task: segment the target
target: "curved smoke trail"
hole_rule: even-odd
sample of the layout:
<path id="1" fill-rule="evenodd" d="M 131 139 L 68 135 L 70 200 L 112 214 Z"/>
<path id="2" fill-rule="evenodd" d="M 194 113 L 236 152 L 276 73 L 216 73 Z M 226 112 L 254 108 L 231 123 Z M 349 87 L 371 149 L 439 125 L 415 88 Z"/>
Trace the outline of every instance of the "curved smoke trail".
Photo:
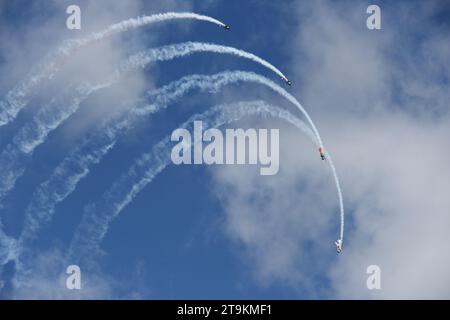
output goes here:
<path id="1" fill-rule="evenodd" d="M 74 191 L 79 181 L 89 174 L 90 167 L 100 162 L 103 158 L 115 144 L 119 135 L 124 135 L 137 120 L 159 111 L 183 96 L 190 90 L 197 89 L 203 91 L 219 91 L 223 86 L 239 82 L 253 82 L 265 85 L 284 94 L 288 94 L 285 90 L 265 77 L 250 72 L 238 71 L 227 71 L 210 76 L 206 75 L 189 75 L 160 88 L 147 93 L 144 98 L 128 103 L 130 110 L 128 114 L 102 126 L 79 147 L 69 154 L 56 168 L 48 180 L 40 184 L 34 193 L 31 201 L 25 212 L 24 228 L 18 241 L 19 248 L 25 248 L 29 242 L 35 239 L 37 233 L 43 224 L 51 220 L 55 210 L 56 205 L 62 201 Z M 310 127 L 303 123 L 298 123 L 299 128 L 306 133 L 313 143 L 317 144 L 316 138 Z"/>
<path id="2" fill-rule="evenodd" d="M 166 167 L 171 163 L 170 156 L 172 143 L 169 135 L 153 147 L 151 152 L 144 154 L 138 158 L 127 172 L 119 177 L 97 203 L 85 207 L 81 221 L 70 244 L 67 256 L 70 262 L 79 261 L 87 256 L 96 254 L 99 250 L 99 244 L 107 232 L 110 223 L 135 197 L 149 183 Z M 304 123 L 288 111 L 269 105 L 262 101 L 251 101 L 225 105 L 218 105 L 200 115 L 194 115 L 180 127 L 186 128 L 195 120 L 202 120 L 204 129 L 215 127 L 240 119 L 245 116 L 262 114 L 280 118 L 285 120 L 297 127 L 304 128 Z"/>
<path id="3" fill-rule="evenodd" d="M 111 25 L 102 31 L 93 33 L 84 38 L 68 40 L 51 53 L 35 68 L 28 75 L 23 82 L 12 89 L 7 93 L 5 99 L 0 102 L 0 126 L 5 125 L 14 119 L 22 108 L 28 103 L 28 95 L 32 92 L 33 88 L 43 80 L 49 79 L 60 69 L 61 65 L 60 61 L 68 57 L 75 50 L 109 36 L 135 28 L 162 21 L 177 19 L 191 19 L 200 20 L 216 24 L 222 27 L 226 26 L 224 23 L 211 17 L 188 12 L 184 13 L 169 12 L 130 19 Z"/>
<path id="4" fill-rule="evenodd" d="M 24 126 L 0 155 L 0 166 L 2 170 L 0 173 L 0 202 L 14 186 L 18 178 L 24 173 L 26 165 L 30 158 L 35 148 L 44 142 L 48 134 L 56 128 L 78 110 L 80 103 L 86 99 L 90 94 L 103 88 L 108 87 L 117 82 L 124 73 L 140 68 L 143 68 L 150 63 L 158 61 L 165 61 L 189 55 L 198 52 L 208 52 L 233 55 L 254 61 L 277 73 L 283 74 L 268 62 L 250 53 L 235 48 L 207 43 L 187 42 L 179 44 L 163 46 L 155 49 L 146 50 L 133 55 L 126 59 L 105 82 L 96 84 L 84 83 L 74 90 L 73 97 L 69 98 L 64 95 L 58 99 L 53 99 L 51 103 L 41 109 L 29 124 Z"/>
<path id="5" fill-rule="evenodd" d="M 2 222 L 0 218 L 0 276 L 1 274 L 1 267 L 5 264 L 10 260 L 11 260 L 11 256 L 14 255 L 13 249 L 14 247 L 14 239 L 4 233 L 4 228 Z"/>
<path id="6" fill-rule="evenodd" d="M 222 86 L 238 82 L 254 82 L 268 87 L 295 104 L 299 104 L 295 99 L 281 87 L 265 77 L 250 72 L 240 71 L 227 71 L 210 76 L 202 75 L 192 75 L 184 77 L 161 88 L 150 92 L 143 98 L 133 102 L 133 106 L 129 114 L 125 117 L 117 119 L 102 127 L 81 146 L 76 149 L 58 165 L 49 179 L 41 184 L 34 193 L 30 205 L 26 208 L 24 227 L 15 250 L 16 260 L 28 243 L 34 239 L 41 226 L 52 219 L 56 205 L 67 197 L 75 189 L 78 182 L 88 174 L 91 166 L 101 161 L 104 155 L 114 146 L 118 134 L 122 134 L 134 123 L 136 119 L 157 112 L 179 98 L 189 90 L 198 89 L 205 91 L 219 91 Z M 340 202 L 341 220 L 341 240 L 343 233 L 343 206 L 339 183 L 334 167 L 331 162 L 334 179 L 337 187 Z M 313 143 L 318 144 L 317 139 L 308 126 L 302 123 L 298 123 L 298 127 L 307 134 Z M 154 101 L 150 104 L 146 104 L 148 100 Z"/>

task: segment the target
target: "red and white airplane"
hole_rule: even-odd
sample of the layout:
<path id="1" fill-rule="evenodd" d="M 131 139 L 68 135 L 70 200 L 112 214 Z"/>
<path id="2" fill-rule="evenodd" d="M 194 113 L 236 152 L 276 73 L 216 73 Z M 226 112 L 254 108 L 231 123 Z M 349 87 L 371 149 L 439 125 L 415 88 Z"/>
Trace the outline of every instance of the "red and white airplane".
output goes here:
<path id="1" fill-rule="evenodd" d="M 319 151 L 321 159 L 324 160 L 326 159 L 325 154 L 325 152 L 323 147 L 319 147 Z"/>

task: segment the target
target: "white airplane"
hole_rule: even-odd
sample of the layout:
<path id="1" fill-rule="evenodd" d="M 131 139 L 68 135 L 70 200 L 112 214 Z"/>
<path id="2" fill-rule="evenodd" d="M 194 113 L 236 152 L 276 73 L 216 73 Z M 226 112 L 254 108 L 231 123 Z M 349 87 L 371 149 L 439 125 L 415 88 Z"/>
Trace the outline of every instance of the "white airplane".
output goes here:
<path id="1" fill-rule="evenodd" d="M 337 253 L 341 253 L 342 251 L 342 240 L 340 239 L 337 240 L 333 243 L 336 245 L 336 249 Z"/>

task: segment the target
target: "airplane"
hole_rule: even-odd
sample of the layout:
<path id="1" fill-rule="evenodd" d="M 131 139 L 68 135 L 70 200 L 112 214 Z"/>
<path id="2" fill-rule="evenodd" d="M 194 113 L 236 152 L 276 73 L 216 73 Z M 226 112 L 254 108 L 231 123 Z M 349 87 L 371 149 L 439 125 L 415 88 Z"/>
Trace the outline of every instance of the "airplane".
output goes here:
<path id="1" fill-rule="evenodd" d="M 324 160 L 325 160 L 326 156 L 325 158 L 325 152 L 323 147 L 319 147 L 319 151 L 321 159 Z"/>
<path id="2" fill-rule="evenodd" d="M 340 239 L 337 240 L 333 243 L 336 245 L 336 249 L 337 253 L 341 253 L 342 251 L 342 240 Z"/>
<path id="3" fill-rule="evenodd" d="M 224 25 L 223 28 L 227 30 L 230 30 L 230 26 L 226 25 Z"/>

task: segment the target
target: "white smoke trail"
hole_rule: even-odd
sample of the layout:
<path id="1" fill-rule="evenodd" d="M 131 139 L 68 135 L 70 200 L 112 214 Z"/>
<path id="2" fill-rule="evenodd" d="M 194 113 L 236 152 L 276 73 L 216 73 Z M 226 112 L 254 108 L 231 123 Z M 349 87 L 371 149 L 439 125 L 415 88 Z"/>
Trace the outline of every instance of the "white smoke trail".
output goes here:
<path id="1" fill-rule="evenodd" d="M 12 244 L 12 240 L 9 236 L 4 233 L 4 228 L 2 222 L 0 218 L 0 266 L 4 265 L 9 259 L 9 253 L 11 250 Z"/>
<path id="2" fill-rule="evenodd" d="M 68 262 L 79 261 L 87 256 L 94 256 L 99 250 L 99 244 L 104 237 L 112 220 L 128 205 L 143 188 L 147 185 L 167 166 L 171 163 L 170 156 L 171 144 L 170 135 L 155 145 L 150 152 L 143 155 L 137 160 L 126 173 L 121 175 L 113 184 L 109 190 L 104 193 L 100 201 L 85 208 L 80 224 L 77 229 L 68 250 Z M 225 105 L 218 105 L 200 115 L 194 115 L 180 127 L 185 128 L 195 120 L 202 120 L 204 129 L 215 127 L 240 119 L 245 116 L 262 114 L 280 118 L 300 128 L 304 128 L 304 123 L 288 111 L 269 105 L 262 101 L 251 101 Z"/>
<path id="3" fill-rule="evenodd" d="M 216 92 L 226 85 L 238 82 L 252 82 L 267 85 L 278 92 L 286 92 L 281 87 L 264 77 L 250 72 L 238 71 L 226 71 L 211 76 L 205 75 L 188 75 L 161 88 L 150 92 L 142 99 L 129 103 L 130 113 L 100 127 L 87 141 L 77 148 L 58 165 L 48 180 L 40 184 L 34 193 L 31 201 L 25 212 L 25 220 L 23 230 L 18 241 L 20 248 L 26 247 L 28 243 L 34 239 L 42 224 L 50 221 L 54 213 L 56 205 L 74 191 L 79 181 L 89 173 L 91 166 L 100 162 L 104 155 L 114 146 L 119 135 L 123 135 L 132 125 L 137 120 L 159 111 L 175 101 L 190 90 L 197 89 L 204 91 Z M 311 141 L 317 145 L 316 137 L 308 126 L 304 122 L 299 122 L 298 127 L 307 134 Z M 149 99 L 152 103 L 148 104 Z"/>
<path id="4" fill-rule="evenodd" d="M 62 66 L 61 61 L 68 58 L 75 50 L 87 45 L 101 40 L 106 37 L 135 28 L 162 21 L 178 19 L 192 19 L 205 21 L 225 27 L 224 23 L 211 17 L 187 12 L 176 13 L 176 12 L 164 13 L 130 19 L 111 25 L 102 31 L 93 33 L 84 38 L 65 41 L 62 45 L 52 52 L 35 68 L 30 73 L 23 82 L 12 89 L 7 93 L 4 100 L 0 102 L 0 126 L 5 125 L 14 119 L 22 108 L 29 102 L 28 98 L 35 86 L 43 80 L 52 78 L 53 76 Z"/>
<path id="5" fill-rule="evenodd" d="M 29 124 L 25 125 L 13 139 L 13 140 L 0 155 L 0 166 L 2 170 L 0 173 L 0 202 L 14 186 L 18 178 L 24 173 L 27 162 L 31 156 L 35 148 L 44 142 L 48 134 L 56 128 L 78 110 L 80 103 L 86 99 L 89 95 L 98 90 L 108 87 L 117 82 L 124 73 L 140 68 L 143 68 L 150 63 L 157 61 L 165 61 L 170 60 L 198 52 L 210 52 L 222 54 L 229 54 L 252 60 L 276 72 L 281 74 L 281 72 L 266 61 L 250 53 L 231 47 L 205 43 L 191 42 L 181 43 L 182 44 L 169 45 L 154 49 L 149 49 L 131 56 L 125 60 L 105 82 L 93 85 L 89 83 L 84 83 L 76 89 L 73 95 L 72 101 L 67 102 L 67 97 L 63 96 L 58 99 L 53 99 L 51 103 L 41 109 Z"/>
<path id="6" fill-rule="evenodd" d="M 339 238 L 343 243 L 344 233 L 344 211 L 343 198 L 339 180 L 334 164 L 331 157 L 329 153 L 327 151 L 327 160 L 329 163 L 335 182 L 336 187 L 337 189 L 339 202 L 340 212 L 340 229 Z"/>

